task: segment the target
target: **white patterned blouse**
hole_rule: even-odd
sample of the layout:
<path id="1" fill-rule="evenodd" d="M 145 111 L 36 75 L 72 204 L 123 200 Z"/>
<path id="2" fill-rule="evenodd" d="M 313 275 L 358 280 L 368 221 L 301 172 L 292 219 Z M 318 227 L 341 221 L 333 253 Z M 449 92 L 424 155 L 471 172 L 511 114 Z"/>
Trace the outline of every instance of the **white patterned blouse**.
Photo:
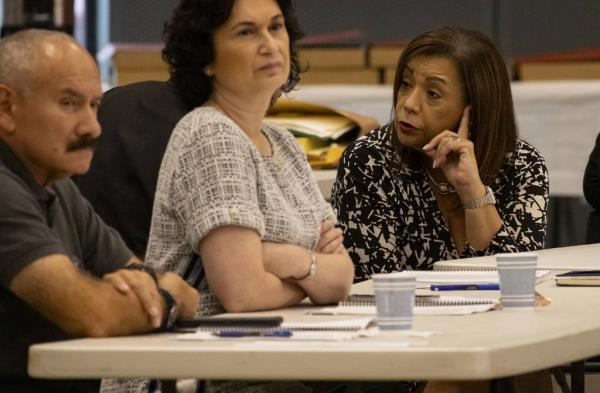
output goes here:
<path id="1" fill-rule="evenodd" d="M 248 137 L 230 118 L 212 107 L 199 107 L 183 117 L 174 129 L 161 165 L 155 198 L 146 262 L 162 270 L 177 272 L 201 291 L 203 300 L 200 314 L 211 314 L 222 311 L 219 303 L 209 293 L 197 249 L 200 240 L 215 228 L 227 225 L 242 226 L 256 231 L 263 241 L 287 243 L 313 249 L 319 241 L 321 222 L 326 219 L 335 220 L 333 211 L 320 192 L 303 152 L 289 132 L 264 124 L 262 130 L 272 146 L 272 156 L 262 156 Z"/>

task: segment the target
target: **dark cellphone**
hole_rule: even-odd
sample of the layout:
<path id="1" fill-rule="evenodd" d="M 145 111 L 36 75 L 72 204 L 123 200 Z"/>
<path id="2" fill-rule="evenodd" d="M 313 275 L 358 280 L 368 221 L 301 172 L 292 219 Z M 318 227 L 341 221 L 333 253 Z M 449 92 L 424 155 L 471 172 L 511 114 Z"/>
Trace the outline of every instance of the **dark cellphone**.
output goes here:
<path id="1" fill-rule="evenodd" d="M 270 328 L 279 327 L 283 321 L 283 317 L 279 316 L 274 316 L 272 317 L 206 317 L 202 318 L 178 320 L 175 324 L 176 329 L 214 328 L 265 328 Z"/>

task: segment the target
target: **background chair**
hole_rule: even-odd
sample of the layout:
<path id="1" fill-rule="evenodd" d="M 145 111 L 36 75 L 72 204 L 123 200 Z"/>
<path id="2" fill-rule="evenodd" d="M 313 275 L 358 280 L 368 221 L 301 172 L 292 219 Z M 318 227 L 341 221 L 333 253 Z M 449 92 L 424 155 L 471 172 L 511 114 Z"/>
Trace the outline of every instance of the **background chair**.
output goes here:
<path id="1" fill-rule="evenodd" d="M 102 133 L 93 158 L 90 169 L 85 175 L 73 178 L 82 193 L 91 203 L 96 211 L 106 223 L 116 229 L 121 235 L 130 249 L 139 257 L 143 259 L 146 249 L 151 221 L 153 202 L 161 162 L 173 129 L 178 121 L 190 110 L 178 97 L 169 82 L 147 81 L 114 88 L 105 93 L 98 114 L 98 118 L 102 128 Z"/>

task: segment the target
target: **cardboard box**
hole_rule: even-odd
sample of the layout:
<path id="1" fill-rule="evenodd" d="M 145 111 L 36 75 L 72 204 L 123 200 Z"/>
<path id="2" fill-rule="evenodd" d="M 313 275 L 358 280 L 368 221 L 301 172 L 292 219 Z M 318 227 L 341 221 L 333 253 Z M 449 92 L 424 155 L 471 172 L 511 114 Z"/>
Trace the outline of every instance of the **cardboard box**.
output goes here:
<path id="1" fill-rule="evenodd" d="M 376 67 L 387 68 L 396 67 L 400 56 L 403 50 L 404 50 L 404 46 L 384 46 L 374 45 L 369 48 L 369 65 L 372 67 Z"/>
<path id="2" fill-rule="evenodd" d="M 122 45 L 116 45 L 116 51 L 113 58 L 117 74 L 117 84 L 122 85 L 145 80 L 167 80 L 169 77 L 168 66 L 163 60 L 161 56 L 162 45 L 152 44 L 148 44 L 130 45 L 124 44 Z"/>
<path id="3" fill-rule="evenodd" d="M 384 84 L 393 85 L 395 79 L 396 69 L 395 67 L 392 68 L 390 67 L 383 69 L 383 79 L 382 83 Z"/>
<path id="4" fill-rule="evenodd" d="M 156 52 L 138 51 L 117 51 L 114 56 L 115 65 L 116 65 L 118 69 L 151 70 L 157 70 L 167 69 L 167 65 L 162 59 L 160 51 Z"/>
<path id="5" fill-rule="evenodd" d="M 318 47 L 314 48 L 299 48 L 299 59 L 302 65 L 307 64 L 311 68 L 327 67 L 334 68 L 352 68 L 361 67 L 366 65 L 366 53 L 363 47 L 353 47 L 349 48 L 343 47 L 337 47 L 325 48 Z"/>
<path id="6" fill-rule="evenodd" d="M 580 48 L 570 50 L 521 56 L 514 59 L 513 66 L 514 73 L 519 80 L 545 80 L 568 79 L 600 79 L 600 48 Z"/>
<path id="7" fill-rule="evenodd" d="M 166 69 L 163 71 L 132 71 L 122 70 L 118 72 L 117 79 L 117 83 L 119 86 L 137 82 L 152 80 L 157 81 L 167 81 L 170 76 Z"/>
<path id="8" fill-rule="evenodd" d="M 600 61 L 564 61 L 562 62 L 534 62 L 530 63 L 524 62 L 519 64 L 517 70 L 520 80 L 550 80 L 573 79 L 600 79 Z"/>
<path id="9" fill-rule="evenodd" d="M 379 69 L 373 69 L 364 67 L 358 68 L 337 69 L 312 67 L 306 72 L 301 74 L 301 79 L 300 84 L 377 84 L 381 83 L 381 73 Z"/>

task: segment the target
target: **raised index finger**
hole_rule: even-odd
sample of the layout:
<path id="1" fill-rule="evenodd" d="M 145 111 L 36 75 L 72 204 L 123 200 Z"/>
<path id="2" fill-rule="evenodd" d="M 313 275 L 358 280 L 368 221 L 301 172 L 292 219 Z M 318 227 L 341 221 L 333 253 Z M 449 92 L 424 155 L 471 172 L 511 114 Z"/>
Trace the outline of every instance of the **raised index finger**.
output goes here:
<path id="1" fill-rule="evenodd" d="M 470 116 L 470 105 L 467 105 L 463 111 L 463 115 L 462 115 L 459 127 L 457 131 L 458 136 L 466 140 L 470 139 L 469 138 L 468 135 L 468 131 Z"/>

